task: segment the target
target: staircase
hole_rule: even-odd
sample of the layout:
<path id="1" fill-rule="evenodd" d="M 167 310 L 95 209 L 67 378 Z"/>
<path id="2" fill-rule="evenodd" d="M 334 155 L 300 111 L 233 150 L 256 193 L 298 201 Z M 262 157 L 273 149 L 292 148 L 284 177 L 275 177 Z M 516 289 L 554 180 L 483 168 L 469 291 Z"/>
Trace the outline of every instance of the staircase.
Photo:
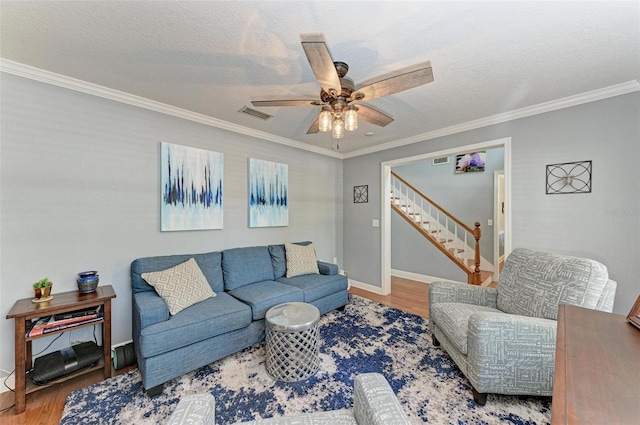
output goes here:
<path id="1" fill-rule="evenodd" d="M 478 285 L 482 284 L 484 276 L 490 276 L 491 272 L 481 272 L 480 267 L 481 261 L 479 240 L 481 236 L 480 223 L 475 221 L 474 228 L 469 227 L 392 171 L 391 176 L 391 207 L 419 232 L 467 274 L 469 284 Z"/>

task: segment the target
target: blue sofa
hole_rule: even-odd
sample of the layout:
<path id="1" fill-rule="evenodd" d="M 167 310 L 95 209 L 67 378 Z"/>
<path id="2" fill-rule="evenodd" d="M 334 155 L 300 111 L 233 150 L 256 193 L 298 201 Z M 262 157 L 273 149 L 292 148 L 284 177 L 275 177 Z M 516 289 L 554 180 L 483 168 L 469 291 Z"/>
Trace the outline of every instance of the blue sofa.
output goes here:
<path id="1" fill-rule="evenodd" d="M 239 248 L 201 254 L 161 256 L 136 259 L 131 263 L 131 272 L 133 319 L 133 341 L 144 388 L 149 395 L 160 394 L 164 382 L 260 342 L 264 337 L 264 318 L 268 309 L 280 303 L 297 301 L 313 304 L 323 314 L 346 305 L 348 301 L 348 283 L 346 277 L 339 274 L 336 265 L 318 261 L 319 274 L 309 274 L 286 278 L 286 253 L 284 244 Z M 171 316 L 167 304 L 141 276 L 144 273 L 164 270 L 185 262 L 191 258 L 195 259 L 216 296 L 191 306 Z"/>

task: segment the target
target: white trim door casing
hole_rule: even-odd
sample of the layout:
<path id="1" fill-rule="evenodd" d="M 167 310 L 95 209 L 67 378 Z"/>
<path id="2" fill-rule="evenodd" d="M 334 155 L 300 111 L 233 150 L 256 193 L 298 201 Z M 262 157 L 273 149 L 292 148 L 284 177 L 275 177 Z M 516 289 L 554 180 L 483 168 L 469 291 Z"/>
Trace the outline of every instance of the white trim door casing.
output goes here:
<path id="1" fill-rule="evenodd" d="M 505 205 L 505 258 L 511 251 L 511 206 L 510 202 L 511 196 L 511 137 L 503 138 L 426 154 L 387 161 L 381 163 L 381 197 L 382 201 L 381 212 L 381 291 L 381 295 L 388 295 L 391 291 L 391 184 L 391 167 L 429 160 L 434 158 L 472 151 L 504 147 Z"/>

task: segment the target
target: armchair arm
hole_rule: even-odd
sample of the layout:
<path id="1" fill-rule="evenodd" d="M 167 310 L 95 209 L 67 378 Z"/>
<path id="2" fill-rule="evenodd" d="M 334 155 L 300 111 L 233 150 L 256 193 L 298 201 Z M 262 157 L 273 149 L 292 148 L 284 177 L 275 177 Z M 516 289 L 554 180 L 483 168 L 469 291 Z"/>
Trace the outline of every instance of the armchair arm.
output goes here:
<path id="1" fill-rule="evenodd" d="M 470 285 L 466 283 L 450 281 L 437 281 L 429 284 L 429 306 L 441 302 L 458 302 L 468 304 L 479 305 L 493 308 L 497 308 L 497 290 L 494 288 Z"/>
<path id="2" fill-rule="evenodd" d="M 338 273 L 338 266 L 335 264 L 325 262 L 321 261 L 317 261 L 317 263 L 320 274 L 327 275 L 337 275 Z"/>
<path id="3" fill-rule="evenodd" d="M 555 354 L 557 322 L 554 320 L 492 312 L 478 312 L 469 317 L 468 340 L 468 361 L 467 376 L 476 390 L 482 393 L 548 395 L 552 394 Z"/>
<path id="4" fill-rule="evenodd" d="M 133 307 L 134 321 L 139 320 L 140 331 L 141 330 L 153 324 L 165 321 L 169 319 L 169 311 L 166 302 L 154 292 L 149 291 L 134 293 L 133 296 Z"/>
<path id="5" fill-rule="evenodd" d="M 354 397 L 354 415 L 359 425 L 408 425 L 412 422 L 410 422 L 400 403 L 386 379 L 381 374 L 375 373 L 367 373 L 358 375 L 355 380 Z"/>

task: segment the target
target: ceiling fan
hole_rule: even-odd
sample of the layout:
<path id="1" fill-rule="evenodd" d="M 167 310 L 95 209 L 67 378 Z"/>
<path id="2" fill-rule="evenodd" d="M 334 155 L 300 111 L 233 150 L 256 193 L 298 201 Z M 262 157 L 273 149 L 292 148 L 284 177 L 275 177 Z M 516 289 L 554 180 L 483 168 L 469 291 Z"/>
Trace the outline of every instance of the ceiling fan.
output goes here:
<path id="1" fill-rule="evenodd" d="M 333 138 L 339 139 L 344 137 L 344 130 L 351 131 L 357 129 L 357 123 L 358 117 L 372 124 L 383 127 L 392 122 L 393 118 L 385 113 L 364 104 L 360 101 L 373 99 L 389 95 L 429 83 L 433 81 L 433 73 L 429 62 L 422 63 L 401 69 L 394 72 L 377 77 L 373 82 L 357 87 L 351 78 L 345 76 L 350 68 L 346 63 L 333 60 L 322 35 L 318 34 L 307 34 L 302 36 L 302 46 L 316 78 L 321 86 L 320 99 L 286 99 L 258 100 L 250 102 L 257 107 L 288 106 L 321 106 L 321 112 L 308 129 L 307 134 L 312 134 L 322 131 L 332 131 Z"/>

